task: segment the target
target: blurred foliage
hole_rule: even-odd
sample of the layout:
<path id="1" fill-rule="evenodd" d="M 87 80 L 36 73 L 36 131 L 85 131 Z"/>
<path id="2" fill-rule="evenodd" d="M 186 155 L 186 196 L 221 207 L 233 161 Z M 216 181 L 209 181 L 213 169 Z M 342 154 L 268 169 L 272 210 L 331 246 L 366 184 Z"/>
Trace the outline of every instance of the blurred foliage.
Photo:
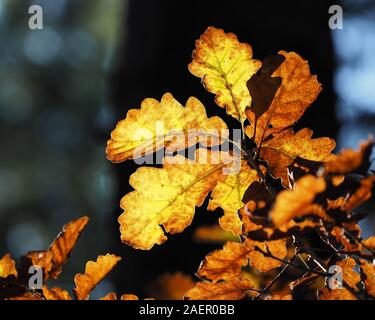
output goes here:
<path id="1" fill-rule="evenodd" d="M 86 213 L 93 218 L 90 230 L 78 247 L 75 256 L 60 283 L 63 287 L 72 285 L 64 282 L 72 279 L 73 271 L 84 269 L 84 262 L 95 257 L 99 252 L 110 246 L 110 231 L 118 228 L 111 218 L 116 203 L 116 182 L 104 155 L 105 142 L 104 135 L 113 124 L 112 108 L 107 98 L 107 78 L 115 63 L 115 54 L 119 40 L 123 38 L 122 22 L 127 1 L 117 0 L 102 1 L 98 0 L 58 0 L 20 1 L 0 0 L 0 146 L 1 150 L 0 165 L 0 252 L 12 251 L 15 256 L 28 250 L 45 248 L 55 235 L 61 225 Z M 44 30 L 29 30 L 28 25 L 28 9 L 33 3 L 43 7 Z M 103 286 L 112 287 L 107 281 Z"/>

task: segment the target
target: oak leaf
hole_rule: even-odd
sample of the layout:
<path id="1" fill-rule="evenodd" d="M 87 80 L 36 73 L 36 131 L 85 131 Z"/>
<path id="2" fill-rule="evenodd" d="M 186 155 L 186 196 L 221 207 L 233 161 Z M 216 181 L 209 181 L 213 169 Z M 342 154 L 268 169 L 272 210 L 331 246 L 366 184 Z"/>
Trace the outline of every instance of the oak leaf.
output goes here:
<path id="1" fill-rule="evenodd" d="M 170 93 L 165 93 L 160 102 L 154 99 L 150 98 L 145 99 L 141 104 L 141 108 L 129 110 L 125 119 L 120 121 L 112 132 L 110 141 L 108 139 L 106 151 L 108 159 L 115 163 L 140 157 L 158 151 L 164 147 L 168 147 L 176 151 L 185 149 L 199 142 L 204 145 L 211 146 L 219 144 L 222 142 L 220 137 L 226 135 L 227 126 L 222 119 L 216 116 L 209 118 L 207 117 L 205 108 L 199 100 L 193 97 L 189 98 L 184 108 Z"/>
<path id="2" fill-rule="evenodd" d="M 117 296 L 116 293 L 112 292 L 109 293 L 105 296 L 99 299 L 102 300 L 117 300 Z"/>
<path id="3" fill-rule="evenodd" d="M 368 263 L 367 261 L 361 260 L 360 263 L 361 271 L 366 288 L 366 292 L 373 298 L 375 298 L 375 267 L 373 263 Z"/>
<path id="4" fill-rule="evenodd" d="M 243 196 L 250 185 L 254 182 L 259 180 L 257 172 L 249 167 L 246 161 L 241 161 L 241 169 L 237 173 L 228 175 L 224 181 L 219 181 L 211 194 L 211 198 L 208 206 L 208 210 L 214 210 L 219 207 L 224 210 L 224 215 L 219 220 L 221 227 L 225 230 L 233 232 L 233 234 L 237 235 L 241 234 L 242 228 L 242 223 L 238 215 L 238 210 L 242 208 L 244 204 L 242 201 Z"/>
<path id="5" fill-rule="evenodd" d="M 221 29 L 217 29 L 213 27 L 209 27 L 196 42 L 196 47 L 193 53 L 193 60 L 189 65 L 189 71 L 194 75 L 201 78 L 206 90 L 216 95 L 215 102 L 218 106 L 225 108 L 227 113 L 243 123 L 246 118 L 245 113 L 245 108 L 251 105 L 251 98 L 248 90 L 246 84 L 251 77 L 261 67 L 261 62 L 252 58 L 253 54 L 251 46 L 245 43 L 240 43 L 235 35 L 231 33 L 226 33 Z"/>
<path id="6" fill-rule="evenodd" d="M 50 289 L 46 286 L 44 285 L 42 288 L 43 295 L 46 300 L 72 300 L 72 299 L 67 291 L 60 288 L 56 287 Z"/>
<path id="7" fill-rule="evenodd" d="M 282 81 L 281 85 L 277 91 L 271 105 L 266 112 L 259 117 L 255 123 L 255 114 L 249 109 L 246 113 L 247 117 L 251 124 L 246 127 L 246 132 L 249 138 L 253 137 L 258 146 L 261 141 L 273 134 L 274 135 L 280 132 L 284 129 L 292 125 L 301 118 L 307 108 L 314 102 L 321 90 L 321 86 L 315 75 L 311 75 L 307 61 L 303 60 L 298 54 L 291 52 L 280 51 L 279 54 L 285 57 L 285 61 L 277 69 L 272 75 L 274 77 L 281 77 Z"/>
<path id="8" fill-rule="evenodd" d="M 265 252 L 269 252 L 274 256 L 280 259 L 284 259 L 287 255 L 286 240 L 282 239 L 280 240 L 260 242 L 246 239 L 244 243 L 227 242 L 221 250 L 217 250 L 207 255 L 200 267 L 197 273 L 199 277 L 215 281 L 230 279 L 239 275 L 240 275 L 242 267 L 250 266 L 262 272 L 265 272 L 280 267 L 282 263 L 279 261 L 273 258 L 265 256 L 263 253 L 256 250 L 257 247 Z"/>
<path id="9" fill-rule="evenodd" d="M 250 280 L 243 278 L 233 278 L 229 280 L 216 283 L 207 282 L 203 281 L 197 283 L 195 287 L 187 292 L 184 298 L 186 300 L 240 300 L 246 298 L 249 291 L 253 288 L 253 284 Z"/>
<path id="10" fill-rule="evenodd" d="M 333 289 L 325 288 L 320 292 L 319 299 L 322 300 L 358 300 L 354 293 L 358 292 L 357 284 L 361 281 L 360 275 L 352 269 L 354 269 L 356 265 L 355 260 L 351 258 L 347 258 L 336 263 L 338 266 L 342 268 L 342 278 L 344 283 L 342 288 Z"/>
<path id="11" fill-rule="evenodd" d="M 201 149 L 197 149 L 195 159 L 188 159 L 179 154 L 173 157 L 165 157 L 163 168 L 140 167 L 130 178 L 130 184 L 136 190 L 129 193 L 122 198 L 120 205 L 124 211 L 119 218 L 121 237 L 122 241 L 138 249 L 149 250 L 155 245 L 165 242 L 167 238 L 164 231 L 171 234 L 180 233 L 191 224 L 196 208 L 202 205 L 209 192 L 213 190 L 219 181 L 224 181 L 228 176 L 228 171 L 224 170 L 229 165 L 234 163 L 228 153 Z"/>
<path id="12" fill-rule="evenodd" d="M 18 274 L 15 265 L 15 261 L 11 258 L 10 254 L 5 254 L 0 260 L 0 278 L 6 278 L 9 276 L 13 276 L 17 277 Z"/>
<path id="13" fill-rule="evenodd" d="M 281 178 L 282 183 L 285 187 L 289 187 L 288 172 L 288 168 L 295 160 L 298 157 L 305 159 L 324 163 L 335 158 L 331 152 L 335 147 L 336 143 L 333 139 L 324 137 L 312 139 L 313 132 L 310 129 L 306 128 L 294 133 L 292 129 L 285 130 L 275 136 L 273 139 L 263 142 L 260 154 L 261 157 L 268 162 L 269 169 L 272 176 L 276 179 Z"/>
<path id="14" fill-rule="evenodd" d="M 370 162 L 369 160 L 372 150 L 374 143 L 371 137 L 367 142 L 361 143 L 359 152 L 349 148 L 342 150 L 337 156 L 336 158 L 325 164 L 325 173 L 346 174 L 353 173 L 359 170 L 359 172 L 365 174 L 370 166 Z"/>
<path id="15" fill-rule="evenodd" d="M 372 236 L 368 238 L 363 240 L 362 242 L 364 246 L 370 249 L 375 250 L 375 236 Z"/>
<path id="16" fill-rule="evenodd" d="M 52 243 L 47 251 L 34 251 L 30 252 L 25 255 L 26 259 L 30 259 L 32 264 L 40 266 L 43 270 L 44 280 L 46 280 L 50 277 L 56 279 L 62 271 L 62 267 L 67 261 L 79 238 L 82 232 L 90 219 L 85 216 L 78 219 L 74 220 L 63 226 L 62 230 L 55 240 Z"/>
<path id="17" fill-rule="evenodd" d="M 83 300 L 88 299 L 90 292 L 94 289 L 97 284 L 103 280 L 103 279 L 113 268 L 121 259 L 121 258 L 115 255 L 109 254 L 104 255 L 106 256 L 98 256 L 96 262 L 92 261 L 87 262 L 84 275 L 80 273 L 75 276 L 74 281 L 76 286 L 73 290 L 75 295 L 78 300 Z"/>
<path id="18" fill-rule="evenodd" d="M 279 227 L 291 220 L 295 218 L 313 214 L 324 218 L 328 218 L 326 214 L 320 205 L 314 203 L 315 197 L 326 189 L 326 183 L 324 178 L 307 175 L 297 181 L 293 190 L 285 190 L 280 192 L 277 196 L 273 207 L 270 213 L 270 216 L 275 226 Z"/>

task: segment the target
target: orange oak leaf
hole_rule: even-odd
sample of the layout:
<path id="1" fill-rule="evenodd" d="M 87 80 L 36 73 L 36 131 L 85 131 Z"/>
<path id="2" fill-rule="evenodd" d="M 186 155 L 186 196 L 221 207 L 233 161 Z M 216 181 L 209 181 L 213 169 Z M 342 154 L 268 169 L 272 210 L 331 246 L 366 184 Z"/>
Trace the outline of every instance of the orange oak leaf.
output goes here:
<path id="1" fill-rule="evenodd" d="M 352 194 L 350 196 L 344 206 L 344 210 L 349 211 L 350 211 L 361 205 L 370 199 L 372 195 L 372 189 L 375 182 L 375 175 L 371 175 L 371 176 L 366 177 L 361 180 L 359 188 Z"/>
<path id="2" fill-rule="evenodd" d="M 360 167 L 365 166 L 365 172 L 369 166 L 369 159 L 374 143 L 371 137 L 367 142 L 361 143 L 359 152 L 352 149 L 345 149 L 340 152 L 335 159 L 325 164 L 325 169 L 326 173 L 346 174 L 351 173 L 357 171 Z"/>
<path id="3" fill-rule="evenodd" d="M 92 261 L 87 262 L 84 275 L 80 273 L 75 276 L 74 281 L 76 286 L 73 290 L 75 295 L 78 300 L 85 300 L 89 298 L 90 292 L 94 289 L 97 284 L 103 280 L 106 276 L 121 259 L 121 258 L 115 255 L 111 254 L 107 254 L 104 256 L 98 256 L 96 262 Z"/>
<path id="4" fill-rule="evenodd" d="M 216 116 L 209 118 L 207 117 L 205 108 L 199 100 L 193 97 L 189 98 L 184 108 L 170 93 L 165 93 L 160 102 L 152 98 L 148 98 L 142 101 L 140 109 L 133 109 L 129 110 L 125 119 L 119 122 L 111 134 L 111 138 L 107 143 L 106 153 L 109 160 L 116 163 L 154 153 L 164 147 L 168 147 L 170 152 L 182 150 L 194 145 L 199 142 L 203 145 L 208 146 L 218 145 L 222 142 L 221 138 L 228 136 L 227 127 L 223 120 Z"/>
<path id="5" fill-rule="evenodd" d="M 123 300 L 139 300 L 139 299 L 136 295 L 132 294 L 123 294 L 120 299 Z"/>
<path id="6" fill-rule="evenodd" d="M 46 300 L 72 300 L 72 299 L 67 291 L 60 288 L 56 287 L 50 289 L 46 286 L 44 285 L 42 288 L 43 295 Z"/>
<path id="7" fill-rule="evenodd" d="M 99 299 L 102 300 L 117 300 L 117 296 L 116 293 L 112 292 L 109 293 L 105 296 Z"/>
<path id="8" fill-rule="evenodd" d="M 373 298 L 375 298 L 375 265 L 372 263 L 368 263 L 367 261 L 361 260 L 360 263 L 361 271 L 366 288 L 366 292 Z"/>
<path id="9" fill-rule="evenodd" d="M 375 249 L 375 236 L 372 236 L 368 238 L 363 240 L 362 242 L 364 246 L 370 249 Z"/>
<path id="10" fill-rule="evenodd" d="M 251 46 L 245 43 L 240 43 L 235 35 L 231 33 L 226 33 L 221 29 L 217 29 L 213 27 L 209 27 L 196 42 L 196 47 L 193 53 L 193 60 L 189 65 L 189 71 L 194 75 L 201 78 L 206 90 L 216 95 L 215 102 L 220 107 L 225 108 L 227 113 L 235 118 L 242 123 L 246 119 L 245 114 L 245 108 L 251 105 L 251 98 L 246 83 L 257 70 L 261 67 L 261 62 L 252 58 L 253 54 Z"/>
<path id="11" fill-rule="evenodd" d="M 0 278 L 6 278 L 9 276 L 13 276 L 17 277 L 18 274 L 15 265 L 15 261 L 12 259 L 10 254 L 5 254 L 0 260 Z"/>
<path id="12" fill-rule="evenodd" d="M 46 281 L 49 277 L 56 279 L 62 271 L 62 267 L 67 261 L 79 238 L 84 229 L 89 221 L 88 217 L 85 216 L 72 221 L 65 225 L 60 233 L 52 243 L 47 251 L 34 251 L 27 253 L 25 257 L 29 259 L 33 265 L 38 265 L 43 269 L 44 279 Z"/>
<path id="13" fill-rule="evenodd" d="M 351 258 L 348 258 L 335 263 L 342 268 L 342 278 L 344 283 L 343 288 L 331 289 L 327 288 L 323 288 L 320 293 L 319 298 L 321 300 L 358 300 L 354 293 L 358 292 L 357 284 L 361 281 L 360 275 L 352 269 L 354 269 L 356 265 L 355 260 Z"/>
<path id="14" fill-rule="evenodd" d="M 282 81 L 281 85 L 277 91 L 271 105 L 266 112 L 258 118 L 255 126 L 255 115 L 249 108 L 246 113 L 251 125 L 246 127 L 246 132 L 249 138 L 255 137 L 255 142 L 259 145 L 261 141 L 273 134 L 274 135 L 280 132 L 284 129 L 292 125 L 301 118 L 307 108 L 314 102 L 321 90 L 321 86 L 315 75 L 311 75 L 307 61 L 303 60 L 298 54 L 291 52 L 280 51 L 279 54 L 285 57 L 285 61 L 280 65 L 272 75 L 274 77 L 281 77 Z"/>
<path id="15" fill-rule="evenodd" d="M 285 130 L 275 136 L 274 138 L 264 142 L 261 149 L 260 156 L 267 161 L 271 175 L 275 178 L 281 178 L 282 183 L 285 187 L 289 186 L 288 173 L 288 167 L 293 164 L 294 160 L 298 157 L 308 160 L 320 162 L 326 162 L 334 159 L 334 155 L 330 152 L 335 148 L 336 143 L 333 139 L 324 137 L 312 139 L 313 132 L 310 129 L 306 128 L 294 133 L 292 129 Z"/>
<path id="16" fill-rule="evenodd" d="M 8 300 L 43 300 L 43 297 L 37 292 L 28 291 L 19 296 L 14 297 L 10 297 L 6 299 Z"/>
<path id="17" fill-rule="evenodd" d="M 317 177 L 310 175 L 306 175 L 297 181 L 293 190 L 285 190 L 280 192 L 277 196 L 273 207 L 270 213 L 273 222 L 276 227 L 279 227 L 291 220 L 295 218 L 313 214 L 328 219 L 328 217 L 320 205 L 315 204 L 314 200 L 317 195 L 325 190 L 326 186 L 325 180 L 321 177 Z"/>
<path id="18" fill-rule="evenodd" d="M 240 275 L 242 267 L 250 266 L 262 272 L 265 272 L 280 267 L 282 263 L 279 261 L 270 257 L 266 257 L 263 253 L 256 250 L 257 247 L 266 252 L 269 251 L 274 256 L 280 259 L 284 259 L 287 255 L 286 240 L 282 239 L 280 240 L 260 242 L 247 239 L 244 243 L 227 242 L 221 250 L 217 250 L 207 255 L 200 267 L 197 273 L 199 277 L 215 281 L 230 279 Z"/>
<path id="19" fill-rule="evenodd" d="M 184 298 L 186 300 L 240 300 L 246 298 L 249 291 L 253 288 L 253 284 L 250 280 L 243 278 L 232 278 L 232 279 L 225 281 L 214 283 L 202 281 L 203 282 L 198 282 L 194 288 L 188 291 Z"/>

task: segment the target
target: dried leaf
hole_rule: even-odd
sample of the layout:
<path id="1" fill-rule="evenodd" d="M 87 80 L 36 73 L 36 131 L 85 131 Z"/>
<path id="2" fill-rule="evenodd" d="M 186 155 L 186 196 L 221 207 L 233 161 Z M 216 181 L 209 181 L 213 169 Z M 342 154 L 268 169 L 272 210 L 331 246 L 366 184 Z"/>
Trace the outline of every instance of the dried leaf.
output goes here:
<path id="1" fill-rule="evenodd" d="M 370 199 L 372 195 L 372 189 L 375 182 L 375 175 L 372 175 L 365 178 L 363 178 L 360 182 L 360 186 L 349 198 L 344 206 L 344 210 L 346 211 L 350 211 L 361 205 Z"/>
<path id="2" fill-rule="evenodd" d="M 262 140 L 268 138 L 271 134 L 275 135 L 284 129 L 292 125 L 301 118 L 307 108 L 314 102 L 321 90 L 321 86 L 316 77 L 311 75 L 307 61 L 303 60 L 298 54 L 291 52 L 280 51 L 279 54 L 284 56 L 285 60 L 280 66 L 272 75 L 274 77 L 282 77 L 282 83 L 277 92 L 268 110 L 261 116 L 257 119 L 256 133 L 254 136 L 255 126 L 255 115 L 250 109 L 245 113 L 251 124 L 246 127 L 246 132 L 249 138 L 255 136 L 255 142 L 259 145 Z"/>
<path id="3" fill-rule="evenodd" d="M 261 157 L 268 162 L 271 175 L 276 179 L 281 178 L 282 183 L 285 187 L 289 187 L 288 172 L 288 166 L 292 165 L 296 158 L 299 157 L 308 160 L 323 162 L 331 161 L 335 157 L 331 152 L 335 147 L 335 140 L 326 137 L 313 139 L 311 138 L 313 134 L 312 130 L 305 128 L 294 134 L 293 129 L 285 130 L 272 139 L 263 143 L 260 154 Z"/>
<path id="4" fill-rule="evenodd" d="M 364 246 L 370 249 L 375 249 L 375 236 L 372 236 L 368 238 L 363 240 L 362 243 Z"/>
<path id="5" fill-rule="evenodd" d="M 136 295 L 130 294 L 123 294 L 120 299 L 123 300 L 139 300 L 139 299 Z"/>
<path id="6" fill-rule="evenodd" d="M 20 296 L 7 298 L 7 300 L 43 300 L 42 296 L 39 293 L 35 292 L 27 291 L 29 292 L 26 292 Z"/>
<path id="7" fill-rule="evenodd" d="M 5 254 L 0 260 L 0 278 L 6 278 L 9 276 L 13 276 L 17 277 L 18 274 L 15 265 L 15 261 L 12 259 L 10 254 Z"/>
<path id="8" fill-rule="evenodd" d="M 157 151 L 165 147 L 169 147 L 174 151 L 183 150 L 199 142 L 203 145 L 211 146 L 219 144 L 222 142 L 220 138 L 222 134 L 227 136 L 226 125 L 222 119 L 216 116 L 209 118 L 207 117 L 205 108 L 199 100 L 193 97 L 188 100 L 184 108 L 170 93 L 166 93 L 162 98 L 160 102 L 151 98 L 144 99 L 140 109 L 133 109 L 129 110 L 125 119 L 119 122 L 111 134 L 111 138 L 107 143 L 107 147 L 106 151 L 108 159 L 115 163 L 140 157 Z"/>
<path id="9" fill-rule="evenodd" d="M 273 208 L 270 213 L 272 220 L 276 227 L 279 227 L 286 223 L 290 220 L 295 218 L 313 214 L 324 218 L 328 218 L 320 206 L 313 203 L 316 195 L 324 191 L 326 187 L 325 179 L 316 177 L 311 175 L 307 175 L 296 182 L 294 190 L 284 190 L 278 194 Z"/>
<path id="10" fill-rule="evenodd" d="M 62 267 L 67 261 L 79 238 L 84 229 L 89 221 L 88 217 L 85 216 L 72 221 L 65 225 L 57 237 L 52 243 L 47 251 L 34 251 L 27 253 L 25 257 L 31 260 L 31 264 L 40 266 L 43 270 L 44 280 L 46 280 L 50 277 L 55 280 L 62 271 Z"/>
<path id="11" fill-rule="evenodd" d="M 213 27 L 209 27 L 196 43 L 196 48 L 193 53 L 193 60 L 189 65 L 189 71 L 194 75 L 201 78 L 206 90 L 216 95 L 215 102 L 218 106 L 225 108 L 227 113 L 243 123 L 245 119 L 245 108 L 251 105 L 251 98 L 248 90 L 246 84 L 253 74 L 255 74 L 261 65 L 260 61 L 252 59 L 253 54 L 251 46 L 245 43 L 240 43 L 235 35 L 231 33 L 226 33 L 221 29 L 217 29 Z"/>
<path id="12" fill-rule="evenodd" d="M 85 275 L 80 273 L 75 276 L 74 281 L 77 287 L 73 289 L 75 295 L 78 300 L 84 300 L 89 298 L 90 292 L 94 289 L 97 284 L 103 280 L 106 276 L 121 259 L 120 257 L 111 254 L 107 254 L 104 256 L 98 256 L 97 260 L 96 262 L 92 261 L 87 262 L 85 270 Z"/>
<path id="13" fill-rule="evenodd" d="M 195 288 L 191 289 L 185 296 L 185 300 L 239 300 L 244 299 L 247 295 L 248 291 L 252 289 L 253 285 L 251 281 L 247 279 L 243 278 L 234 278 L 227 281 L 220 282 L 216 283 L 204 282 L 198 282 Z"/>

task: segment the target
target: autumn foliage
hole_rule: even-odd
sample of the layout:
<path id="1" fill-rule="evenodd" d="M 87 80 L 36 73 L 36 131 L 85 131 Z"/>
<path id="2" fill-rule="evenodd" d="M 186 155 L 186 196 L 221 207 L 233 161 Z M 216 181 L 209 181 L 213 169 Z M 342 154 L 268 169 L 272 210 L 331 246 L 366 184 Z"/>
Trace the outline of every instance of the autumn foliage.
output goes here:
<path id="1" fill-rule="evenodd" d="M 155 299 L 263 299 L 286 300 L 297 299 L 350 300 L 375 298 L 375 275 L 374 264 L 375 236 L 363 240 L 358 222 L 366 216 L 360 207 L 371 198 L 375 177 L 370 169 L 373 140 L 363 142 L 358 151 L 347 149 L 334 156 L 335 141 L 327 137 L 313 138 L 313 130 L 306 128 L 296 131 L 293 126 L 317 98 L 322 89 L 316 75 L 311 74 L 307 61 L 294 52 L 279 51 L 275 56 L 268 56 L 262 61 L 254 59 L 251 45 L 240 43 L 235 35 L 210 26 L 196 43 L 189 71 L 201 80 L 204 88 L 215 96 L 215 103 L 239 122 L 240 138 L 236 140 L 224 121 L 218 116 L 208 117 L 204 106 L 197 98 L 191 97 L 183 107 L 170 93 L 164 94 L 160 101 L 150 98 L 143 100 L 139 109 L 131 109 L 112 132 L 106 150 L 108 159 L 115 163 L 131 159 L 138 160 L 163 151 L 162 167 L 141 166 L 130 178 L 130 185 L 135 189 L 123 197 L 120 203 L 123 213 L 118 217 L 122 242 L 137 249 L 148 250 L 167 241 L 168 235 L 180 233 L 192 223 L 196 207 L 201 207 L 209 196 L 207 211 L 222 209 L 223 213 L 216 226 L 202 226 L 195 233 L 195 241 L 217 243 L 221 247 L 204 258 L 196 273 L 197 281 L 179 273 L 163 276 L 152 285 Z M 74 279 L 73 295 L 59 288 L 48 288 L 45 284 L 42 290 L 30 290 L 25 283 L 27 266 L 38 265 L 43 269 L 44 280 L 57 278 L 89 219 L 84 217 L 68 223 L 47 251 L 28 252 L 22 259 L 22 266 L 18 269 L 8 253 L 0 261 L 0 297 L 10 299 L 45 299 L 49 300 L 88 299 L 91 291 L 116 265 L 121 258 L 108 254 L 87 263 L 84 274 L 78 273 Z M 119 299 L 130 300 L 139 299 L 134 294 L 124 294 Z M 114 292 L 102 298 L 108 300 L 118 299 Z M 194 152 L 184 152 L 195 146 Z M 229 144 L 232 149 L 220 147 Z"/>

